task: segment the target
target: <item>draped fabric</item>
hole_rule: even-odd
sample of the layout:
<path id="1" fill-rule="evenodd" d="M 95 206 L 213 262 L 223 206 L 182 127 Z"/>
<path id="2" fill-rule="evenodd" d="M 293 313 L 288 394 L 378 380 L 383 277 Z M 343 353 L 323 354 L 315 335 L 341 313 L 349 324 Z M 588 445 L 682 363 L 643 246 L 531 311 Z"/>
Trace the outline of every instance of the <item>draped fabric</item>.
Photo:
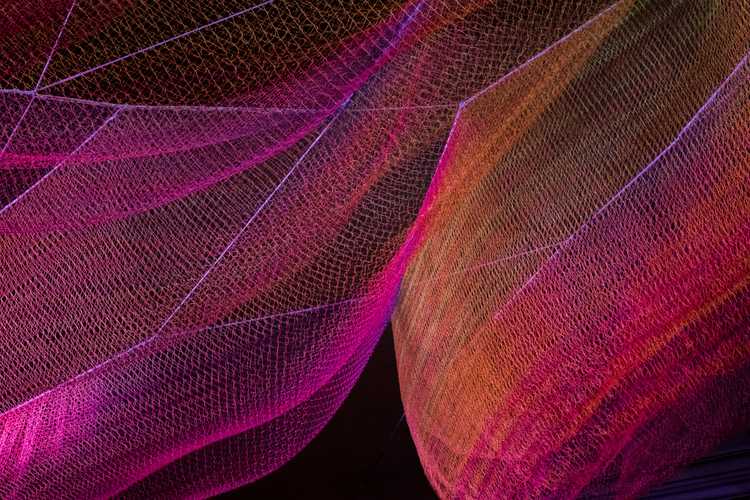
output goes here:
<path id="1" fill-rule="evenodd" d="M 742 1 L 566 1 L 450 0 L 305 1 L 11 0 L 0 7 L 0 494 L 10 498 L 205 497 L 253 481 L 285 464 L 323 428 L 351 389 L 392 316 L 405 414 L 426 474 L 443 498 L 634 496 L 669 478 L 677 466 L 700 456 L 750 421 L 750 5 Z"/>

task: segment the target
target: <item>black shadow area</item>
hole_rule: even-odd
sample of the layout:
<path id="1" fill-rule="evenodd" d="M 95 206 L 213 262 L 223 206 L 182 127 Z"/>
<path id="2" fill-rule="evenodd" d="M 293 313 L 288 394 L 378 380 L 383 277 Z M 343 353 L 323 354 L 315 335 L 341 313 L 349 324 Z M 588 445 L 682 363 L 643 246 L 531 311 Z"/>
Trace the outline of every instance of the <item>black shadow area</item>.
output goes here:
<path id="1" fill-rule="evenodd" d="M 278 500 L 289 499 L 357 499 L 366 500 L 387 499 L 434 500 L 436 496 L 425 477 L 407 426 L 403 419 L 403 409 L 400 398 L 392 333 L 389 325 L 357 383 L 339 410 L 319 435 L 293 459 L 281 468 L 256 482 L 220 496 L 221 499 L 249 498 Z"/>

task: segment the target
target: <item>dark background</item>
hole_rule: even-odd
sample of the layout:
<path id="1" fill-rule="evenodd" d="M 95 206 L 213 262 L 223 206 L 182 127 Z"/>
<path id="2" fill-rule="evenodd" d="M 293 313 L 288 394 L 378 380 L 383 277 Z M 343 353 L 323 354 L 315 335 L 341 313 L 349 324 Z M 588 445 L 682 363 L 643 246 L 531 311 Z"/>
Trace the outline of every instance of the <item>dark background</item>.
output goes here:
<path id="1" fill-rule="evenodd" d="M 387 499 L 432 500 L 437 498 L 425 477 L 403 416 L 398 384 L 392 333 L 389 325 L 361 377 L 340 409 L 325 428 L 302 452 L 281 468 L 256 482 L 221 496 L 224 500 L 243 498 L 278 500 L 295 499 L 341 499 L 364 500 Z M 674 479 L 654 489 L 648 497 L 655 499 L 718 499 L 750 498 L 750 430 L 731 439 L 713 453 L 682 470 Z"/>
<path id="2" fill-rule="evenodd" d="M 392 333 L 389 326 L 375 349 L 371 358 L 351 393 L 326 427 L 303 451 L 281 468 L 256 482 L 222 496 L 221 499 L 244 498 L 277 500 L 296 499 L 403 499 L 416 500 L 437 498 L 423 473 L 416 451 L 403 416 L 403 409 L 400 398 Z"/>

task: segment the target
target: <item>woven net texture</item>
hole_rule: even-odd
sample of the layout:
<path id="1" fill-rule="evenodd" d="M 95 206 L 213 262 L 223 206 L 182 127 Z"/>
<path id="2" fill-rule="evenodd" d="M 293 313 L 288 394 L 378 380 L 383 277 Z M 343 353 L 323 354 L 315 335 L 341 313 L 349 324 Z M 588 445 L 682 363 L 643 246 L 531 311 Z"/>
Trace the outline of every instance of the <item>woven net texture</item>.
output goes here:
<path id="1" fill-rule="evenodd" d="M 322 429 L 353 387 L 389 319 L 393 323 L 405 415 L 426 473 L 438 495 L 446 498 L 635 496 L 750 422 L 750 4 L 729 0 L 693 1 L 283 0 L 7 0 L 0 9 L 0 498 L 205 497 L 254 481 L 286 463 Z"/>

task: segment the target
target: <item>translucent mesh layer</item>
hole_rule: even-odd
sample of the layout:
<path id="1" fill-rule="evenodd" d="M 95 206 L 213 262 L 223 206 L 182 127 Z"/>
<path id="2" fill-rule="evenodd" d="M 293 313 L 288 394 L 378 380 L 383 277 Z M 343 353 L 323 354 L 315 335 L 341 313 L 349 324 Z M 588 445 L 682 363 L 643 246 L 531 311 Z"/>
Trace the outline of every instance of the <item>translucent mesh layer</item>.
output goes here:
<path id="1" fill-rule="evenodd" d="M 746 142 L 750 120 L 749 12 L 746 5 L 718 1 L 710 6 L 688 2 L 629 3 L 619 2 L 461 106 L 440 167 L 442 177 L 432 204 L 425 238 L 405 278 L 394 323 L 402 393 L 408 421 L 426 471 L 437 492 L 445 498 L 633 497 L 665 478 L 684 461 L 696 458 L 749 421 L 748 261 L 750 161 Z"/>
<path id="2" fill-rule="evenodd" d="M 176 2 L 135 0 L 6 1 L 0 8 L 0 424 L 0 497 L 35 498 L 209 496 L 254 480 L 282 466 L 320 431 L 352 388 L 392 312 L 405 413 L 428 477 L 442 497 L 634 495 L 748 421 L 748 161 L 750 11 L 744 2 L 394 0 L 302 2 L 296 0 Z"/>

